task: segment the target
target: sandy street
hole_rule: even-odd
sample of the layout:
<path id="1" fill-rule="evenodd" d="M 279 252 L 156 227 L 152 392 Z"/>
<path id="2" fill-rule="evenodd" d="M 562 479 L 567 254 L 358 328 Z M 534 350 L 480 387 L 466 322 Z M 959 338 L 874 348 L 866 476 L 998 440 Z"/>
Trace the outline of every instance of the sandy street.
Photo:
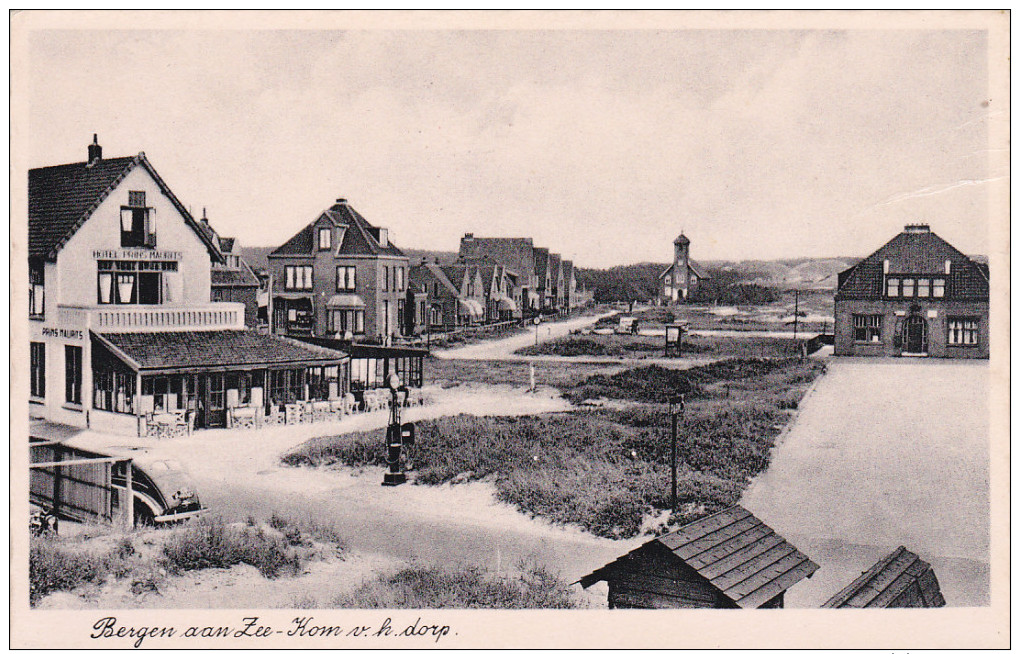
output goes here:
<path id="1" fill-rule="evenodd" d="M 474 359 L 485 360 L 517 358 L 513 353 L 517 350 L 536 343 L 536 328 L 538 333 L 537 340 L 542 342 L 568 335 L 571 331 L 588 327 L 604 316 L 612 315 L 617 312 L 613 311 L 595 316 L 585 316 L 558 322 L 544 322 L 537 326 L 531 325 L 527 334 L 521 334 L 505 338 L 492 340 L 447 350 L 437 349 L 432 353 L 436 358 L 452 359 Z"/>
<path id="2" fill-rule="evenodd" d="M 989 423 L 988 419 L 989 363 L 939 360 L 869 360 L 829 358 L 829 371 L 803 403 L 798 418 L 775 451 L 768 471 L 747 490 L 741 503 L 822 566 L 815 576 L 796 585 L 787 593 L 787 606 L 817 606 L 900 544 L 932 563 L 949 606 L 984 605 L 989 601 Z"/>

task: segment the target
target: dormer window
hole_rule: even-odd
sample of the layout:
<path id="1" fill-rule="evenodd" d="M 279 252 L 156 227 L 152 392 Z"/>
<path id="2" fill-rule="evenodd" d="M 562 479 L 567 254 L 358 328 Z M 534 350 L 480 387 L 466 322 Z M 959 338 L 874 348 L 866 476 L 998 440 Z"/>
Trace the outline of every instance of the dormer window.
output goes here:
<path id="1" fill-rule="evenodd" d="M 121 247 L 145 247 L 154 248 L 156 244 L 154 210 L 146 205 L 146 193 L 142 191 L 128 191 L 128 204 L 121 207 Z"/>
<path id="2" fill-rule="evenodd" d="M 318 249 L 321 251 L 331 249 L 331 244 L 332 230 L 328 228 L 320 228 L 318 231 Z"/>

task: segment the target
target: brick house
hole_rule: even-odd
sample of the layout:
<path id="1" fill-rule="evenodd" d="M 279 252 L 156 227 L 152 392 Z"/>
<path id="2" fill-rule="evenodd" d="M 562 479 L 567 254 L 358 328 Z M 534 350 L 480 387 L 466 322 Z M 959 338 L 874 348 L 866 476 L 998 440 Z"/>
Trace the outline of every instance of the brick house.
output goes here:
<path id="1" fill-rule="evenodd" d="M 987 358 L 989 354 L 989 270 L 987 265 L 973 260 L 932 232 L 927 224 L 906 225 L 903 231 L 868 257 L 839 274 L 835 303 L 835 354 L 863 356 L 928 356 L 958 358 Z"/>
<path id="2" fill-rule="evenodd" d="M 273 333 L 297 336 L 335 336 L 350 332 L 356 340 L 384 341 L 401 333 L 406 323 L 403 319 L 406 296 L 409 259 L 389 238 L 388 229 L 372 225 L 342 198 L 268 256 L 273 282 Z"/>
<path id="3" fill-rule="evenodd" d="M 572 260 L 566 259 L 562 260 L 563 282 L 563 305 L 568 314 L 576 305 L 577 284 Z"/>
<path id="4" fill-rule="evenodd" d="M 419 264 L 411 266 L 408 273 L 410 285 L 416 293 L 425 295 L 427 306 L 425 319 L 426 331 L 431 333 L 451 331 L 462 324 L 465 310 L 462 306 L 459 288 L 447 275 L 442 266 L 434 262 L 423 261 Z"/>
<path id="5" fill-rule="evenodd" d="M 259 325 L 259 293 L 261 284 L 258 277 L 242 256 L 242 248 L 237 238 L 220 236 L 210 223 L 203 208 L 203 216 L 199 224 L 219 250 L 223 261 L 213 261 L 210 279 L 211 289 L 211 302 L 237 302 L 244 305 L 244 322 L 246 327 L 253 328 Z"/>
<path id="6" fill-rule="evenodd" d="M 549 253 L 550 297 L 550 307 L 554 309 L 558 312 L 566 310 L 563 302 L 564 294 L 564 280 L 562 264 L 563 263 L 562 256 L 557 253 Z"/>
<path id="7" fill-rule="evenodd" d="M 484 257 L 504 267 L 508 273 L 516 277 L 516 285 L 512 294 L 516 304 L 526 318 L 540 310 L 540 297 L 537 290 L 539 284 L 535 269 L 535 249 L 531 238 L 475 237 L 473 233 L 466 233 L 460 243 L 459 256 L 460 260 L 470 260 Z"/>

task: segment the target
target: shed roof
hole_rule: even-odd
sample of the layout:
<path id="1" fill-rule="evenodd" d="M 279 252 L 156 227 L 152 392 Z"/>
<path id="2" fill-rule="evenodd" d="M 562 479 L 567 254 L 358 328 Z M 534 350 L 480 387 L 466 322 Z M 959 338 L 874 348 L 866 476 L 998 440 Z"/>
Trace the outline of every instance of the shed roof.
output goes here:
<path id="1" fill-rule="evenodd" d="M 164 372 L 208 368 L 257 368 L 277 366 L 283 364 L 337 364 L 347 357 L 342 353 L 280 336 L 265 334 L 250 330 L 222 330 L 218 331 L 200 331 L 94 334 L 96 340 L 135 371 L 160 371 Z"/>
<path id="2" fill-rule="evenodd" d="M 60 248 L 77 232 L 99 206 L 132 170 L 140 166 L 146 170 L 192 229 L 198 234 L 216 261 L 222 260 L 218 246 L 199 225 L 158 174 L 141 151 L 137 156 L 101 159 L 90 164 L 83 162 L 38 168 L 29 171 L 29 256 L 53 259 Z"/>
<path id="3" fill-rule="evenodd" d="M 740 607 L 753 608 L 761 605 L 801 580 L 811 575 L 820 567 L 743 507 L 735 506 L 686 525 L 677 530 L 648 542 L 641 547 L 664 547 L 676 557 Z M 612 567 L 630 556 L 626 555 L 584 577 L 579 582 L 585 588 L 605 578 Z"/>
<path id="4" fill-rule="evenodd" d="M 827 601 L 822 608 L 886 608 L 894 606 L 913 606 L 940 607 L 946 604 L 935 575 L 930 565 L 901 545 L 869 569 L 853 582 Z M 911 596 L 912 590 L 917 592 Z"/>

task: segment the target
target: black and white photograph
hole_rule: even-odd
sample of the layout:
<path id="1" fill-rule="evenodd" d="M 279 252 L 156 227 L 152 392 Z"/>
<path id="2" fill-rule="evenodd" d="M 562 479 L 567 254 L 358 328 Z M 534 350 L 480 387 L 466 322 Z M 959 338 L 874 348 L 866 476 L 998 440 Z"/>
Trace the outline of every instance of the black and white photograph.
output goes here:
<path id="1" fill-rule="evenodd" d="M 781 647 L 978 648 L 1009 647 L 1009 11 L 387 11 L 191 11 L 17 11 L 11 13 L 10 419 L 11 646 L 34 648 L 372 648 Z"/>

